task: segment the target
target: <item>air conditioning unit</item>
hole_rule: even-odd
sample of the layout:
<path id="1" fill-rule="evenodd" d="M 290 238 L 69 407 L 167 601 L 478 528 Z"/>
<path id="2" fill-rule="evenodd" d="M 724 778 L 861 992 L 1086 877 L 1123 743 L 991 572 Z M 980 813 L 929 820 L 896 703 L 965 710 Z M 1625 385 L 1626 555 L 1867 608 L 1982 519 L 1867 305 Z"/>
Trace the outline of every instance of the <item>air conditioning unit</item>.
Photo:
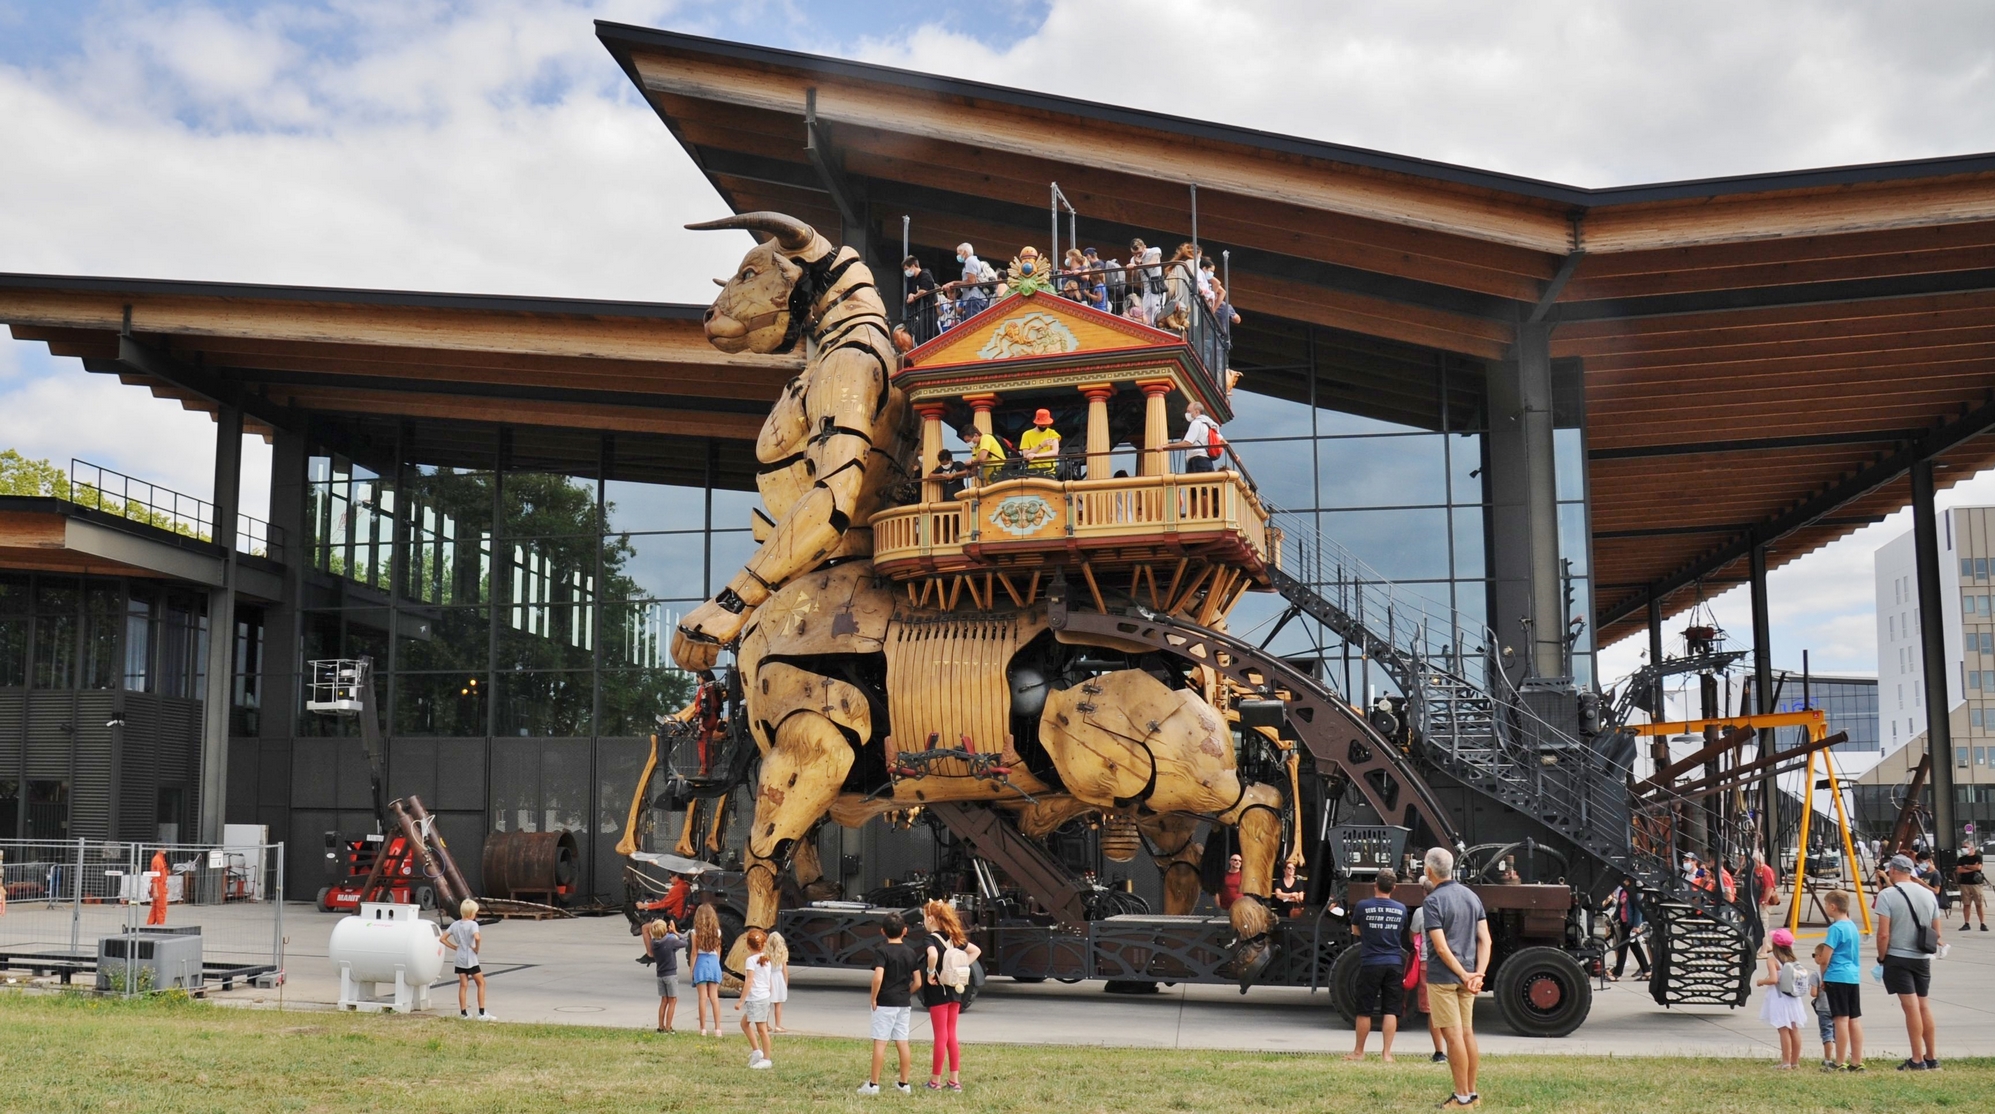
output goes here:
<path id="1" fill-rule="evenodd" d="M 99 991 L 162 990 L 177 987 L 192 992 L 203 987 L 203 943 L 198 927 L 167 929 L 154 927 L 134 936 L 120 935 L 103 937 L 98 941 L 96 987 Z"/>

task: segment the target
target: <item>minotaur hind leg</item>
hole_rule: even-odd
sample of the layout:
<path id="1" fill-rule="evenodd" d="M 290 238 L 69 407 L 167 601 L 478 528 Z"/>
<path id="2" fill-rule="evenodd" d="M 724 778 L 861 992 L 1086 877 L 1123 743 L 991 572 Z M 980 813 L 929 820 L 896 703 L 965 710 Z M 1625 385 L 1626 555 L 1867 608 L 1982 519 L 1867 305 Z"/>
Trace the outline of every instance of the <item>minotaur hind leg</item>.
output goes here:
<path id="1" fill-rule="evenodd" d="M 1199 868 L 1203 847 L 1195 837 L 1198 823 L 1197 817 L 1181 813 L 1146 815 L 1138 820 L 1138 825 L 1151 844 L 1153 860 L 1161 871 L 1164 907 L 1162 911 L 1169 915 L 1189 915 L 1196 906 L 1200 892 Z"/>
<path id="2" fill-rule="evenodd" d="M 1242 897 L 1227 910 L 1241 947 L 1236 957 L 1244 986 L 1267 960 L 1267 934 L 1273 921 L 1264 903 L 1271 892 L 1273 864 L 1279 849 L 1281 794 L 1274 786 L 1243 784 L 1238 777 L 1230 731 L 1222 715 L 1191 690 L 1172 689 L 1143 671 L 1127 670 L 1105 674 L 1071 688 L 1050 693 L 1041 723 L 1041 738 L 1071 794 L 1109 809 L 1138 804 L 1158 813 L 1204 813 L 1238 829 L 1243 864 Z"/>
<path id="3" fill-rule="evenodd" d="M 853 747 L 833 720 L 812 711 L 792 711 L 775 729 L 776 742 L 763 757 L 756 795 L 756 809 L 744 856 L 748 892 L 747 927 L 772 929 L 780 900 L 780 869 L 792 846 L 819 822 L 838 793 L 854 759 Z M 738 941 L 728 964 L 737 971 L 745 960 L 745 941 Z"/>

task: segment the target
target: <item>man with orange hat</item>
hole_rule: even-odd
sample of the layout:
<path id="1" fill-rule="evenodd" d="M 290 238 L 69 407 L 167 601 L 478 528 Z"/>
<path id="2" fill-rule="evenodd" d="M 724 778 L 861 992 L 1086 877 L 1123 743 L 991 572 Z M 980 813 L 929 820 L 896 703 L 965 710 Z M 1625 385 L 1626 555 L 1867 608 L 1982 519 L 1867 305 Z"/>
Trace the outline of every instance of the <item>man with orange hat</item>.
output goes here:
<path id="1" fill-rule="evenodd" d="M 162 848 L 155 851 L 150 863 L 152 904 L 146 921 L 146 925 L 164 925 L 166 921 L 169 864 Z"/>
<path id="2" fill-rule="evenodd" d="M 1060 448 L 1060 435 L 1052 427 L 1053 419 L 1048 408 L 1039 408 L 1034 415 L 1033 428 L 1026 431 L 1019 439 L 1019 448 L 1027 463 L 1028 471 L 1034 474 L 1049 476 L 1055 475 Z"/>

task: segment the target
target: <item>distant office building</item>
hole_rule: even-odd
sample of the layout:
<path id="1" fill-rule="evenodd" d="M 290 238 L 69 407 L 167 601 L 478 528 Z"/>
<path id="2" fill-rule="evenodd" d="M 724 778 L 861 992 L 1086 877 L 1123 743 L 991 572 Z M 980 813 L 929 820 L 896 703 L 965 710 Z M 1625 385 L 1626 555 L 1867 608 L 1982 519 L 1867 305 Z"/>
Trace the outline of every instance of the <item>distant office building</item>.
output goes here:
<path id="1" fill-rule="evenodd" d="M 1995 551 L 1988 538 L 1990 508 L 1957 508 L 1939 514 L 1940 569 L 1949 706 L 1969 699 L 1971 729 L 1987 731 L 1985 703 L 1995 706 L 1995 617 L 1990 614 L 1989 558 Z M 1880 742 L 1888 754 L 1924 732 L 1927 724 L 1913 533 L 1908 531 L 1875 551 L 1875 574 Z"/>
<path id="2" fill-rule="evenodd" d="M 1827 718 L 1829 732 L 1847 732 L 1848 740 L 1831 748 L 1833 752 L 1874 754 L 1880 751 L 1879 681 L 1872 677 L 1811 675 L 1804 681 L 1802 672 L 1775 670 L 1775 712 L 1793 712 L 1812 707 L 1823 711 Z M 1744 678 L 1745 692 L 1743 705 L 1756 708 L 1752 676 Z"/>

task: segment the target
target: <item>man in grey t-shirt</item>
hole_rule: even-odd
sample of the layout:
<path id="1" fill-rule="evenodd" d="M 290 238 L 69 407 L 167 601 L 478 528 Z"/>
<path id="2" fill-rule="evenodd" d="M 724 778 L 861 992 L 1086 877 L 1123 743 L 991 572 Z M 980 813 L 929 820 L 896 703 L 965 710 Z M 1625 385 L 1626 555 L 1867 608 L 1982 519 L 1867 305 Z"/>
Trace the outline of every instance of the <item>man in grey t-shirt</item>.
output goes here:
<path id="1" fill-rule="evenodd" d="M 1915 863 L 1905 855 L 1895 855 L 1886 865 L 1888 885 L 1878 893 L 1873 909 L 1878 917 L 1876 937 L 1885 990 L 1898 998 L 1904 1013 L 1912 1055 L 1900 1065 L 1901 1070 L 1934 1070 L 1938 1068 L 1935 1043 L 1936 1027 L 1928 1000 L 1930 981 L 1930 954 L 1921 942 L 1936 950 L 1941 943 L 1942 921 L 1935 893 L 1915 879 Z"/>
<path id="2" fill-rule="evenodd" d="M 1491 939 L 1482 900 L 1471 890 L 1453 879 L 1454 856 L 1447 848 L 1435 847 L 1426 852 L 1424 870 L 1433 887 L 1423 900 L 1426 958 L 1425 965 L 1431 1021 L 1447 1043 L 1447 1056 L 1454 1078 L 1454 1093 L 1443 1104 L 1443 1108 L 1477 1106 L 1480 1097 L 1475 1088 L 1480 1053 L 1473 1033 L 1472 1013 L 1475 996 L 1480 992 L 1491 955 Z"/>

